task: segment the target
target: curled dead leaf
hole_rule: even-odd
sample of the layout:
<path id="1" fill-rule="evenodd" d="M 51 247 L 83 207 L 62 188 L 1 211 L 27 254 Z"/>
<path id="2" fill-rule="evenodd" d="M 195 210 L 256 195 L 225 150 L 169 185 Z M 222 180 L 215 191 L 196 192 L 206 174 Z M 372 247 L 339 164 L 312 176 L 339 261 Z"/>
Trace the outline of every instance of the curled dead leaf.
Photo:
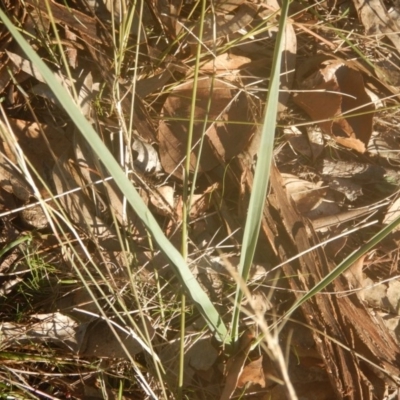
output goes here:
<path id="1" fill-rule="evenodd" d="M 360 71 L 354 68 L 350 64 L 338 59 L 322 61 L 320 57 L 313 63 L 308 60 L 306 66 L 301 69 L 301 74 L 297 79 L 301 80 L 300 87 L 306 91 L 294 94 L 294 102 L 306 111 L 314 121 L 317 121 L 322 130 L 333 137 L 340 144 L 346 147 L 354 149 L 362 153 L 365 152 L 372 133 L 372 121 L 375 108 L 365 89 L 363 77 Z"/>
<path id="2" fill-rule="evenodd" d="M 263 389 L 265 386 L 265 379 L 262 362 L 263 360 L 263 356 L 260 356 L 259 358 L 251 362 L 245 366 L 238 380 L 237 385 L 238 388 L 242 388 L 244 386 L 249 383 L 252 384 L 259 384 Z"/>

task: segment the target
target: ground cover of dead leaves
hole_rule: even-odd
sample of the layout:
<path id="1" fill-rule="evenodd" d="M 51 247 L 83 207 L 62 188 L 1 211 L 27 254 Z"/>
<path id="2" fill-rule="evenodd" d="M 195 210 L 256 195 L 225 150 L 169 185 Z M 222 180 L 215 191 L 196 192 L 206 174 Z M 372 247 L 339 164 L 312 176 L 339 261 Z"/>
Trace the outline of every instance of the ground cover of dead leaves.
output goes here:
<path id="1" fill-rule="evenodd" d="M 148 0 L 138 5 L 129 41 L 136 51 L 127 52 L 119 77 L 113 76 L 111 9 L 117 24 L 121 14 L 117 4 L 84 1 L 50 2 L 50 9 L 60 33 L 74 81 L 67 79 L 56 48 L 46 45 L 53 37 L 45 1 L 2 1 L 1 5 L 67 88 L 76 84 L 81 108 L 105 142 L 133 173 L 131 178 L 172 242 L 179 247 L 182 200 L 182 163 L 185 157 L 196 50 L 202 48 L 190 168 L 200 171 L 191 208 L 190 245 L 194 273 L 222 314 L 229 314 L 228 288 L 232 283 L 225 265 L 236 266 L 251 185 L 253 163 L 257 156 L 258 124 L 262 116 L 279 10 L 279 3 L 237 0 L 208 2 L 203 38 L 199 44 L 199 8 L 195 2 Z M 179 286 L 163 257 L 150 251 L 145 230 L 132 211 L 125 214 L 122 196 L 113 182 L 100 183 L 107 175 L 52 96 L 42 78 L 3 28 L 1 32 L 0 90 L 2 97 L 0 172 L 1 251 L 0 276 L 0 379 L 21 385 L 36 398 L 117 398 L 119 382 L 124 381 L 123 398 L 149 398 L 128 366 L 121 341 L 140 364 L 156 395 L 163 398 L 142 344 L 125 332 L 112 333 L 85 288 L 77 283 L 67 257 L 61 251 L 48 220 L 38 203 L 32 185 L 17 167 L 20 147 L 30 166 L 36 187 L 55 207 L 55 195 L 95 261 L 104 266 L 104 276 L 134 310 L 136 300 L 125 291 L 127 260 L 121 255 L 117 232 L 128 232 L 136 251 L 135 271 L 149 299 L 156 291 L 157 282 L 169 282 L 162 296 L 173 302 Z M 271 323 L 343 259 L 399 215 L 399 163 L 400 11 L 394 2 L 292 2 L 286 29 L 275 158 L 268 200 L 265 207 L 259 248 L 249 287 L 254 303 Z M 280 334 L 281 345 L 288 346 L 289 374 L 299 399 L 393 399 L 399 395 L 400 362 L 398 232 L 394 232 L 319 295 L 307 302 Z M 287 395 L 278 371 L 262 348 L 249 352 L 254 334 L 244 333 L 238 354 L 228 359 L 208 335 L 200 335 L 202 324 L 194 317 L 188 321 L 184 389 L 190 398 L 231 398 L 284 399 Z M 177 314 L 164 326 L 149 304 L 148 327 L 165 370 L 165 381 L 172 399 L 175 389 L 179 349 Z M 120 115 L 112 105 L 112 89 L 117 79 L 123 93 Z M 41 286 L 28 266 L 37 260 L 48 284 Z M 119 135 L 133 102 L 132 135 Z M 76 253 L 83 251 L 70 232 L 61 231 Z M 0 386 L 1 395 L 10 395 L 10 387 Z M 134 89 L 131 82 L 134 68 L 137 74 Z M 302 256 L 289 263 L 283 262 L 297 254 Z M 271 274 L 270 269 L 281 264 L 282 268 Z M 6 248 L 20 238 L 21 245 Z M 128 149 L 122 159 L 119 148 Z"/>

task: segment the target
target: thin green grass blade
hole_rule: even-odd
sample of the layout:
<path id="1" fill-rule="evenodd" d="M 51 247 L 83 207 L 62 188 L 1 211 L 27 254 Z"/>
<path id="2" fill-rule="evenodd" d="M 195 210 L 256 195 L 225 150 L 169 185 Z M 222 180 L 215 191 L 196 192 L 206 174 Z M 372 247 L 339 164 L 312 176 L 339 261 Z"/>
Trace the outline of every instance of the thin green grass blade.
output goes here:
<path id="1" fill-rule="evenodd" d="M 70 96 L 55 78 L 53 74 L 22 36 L 14 26 L 2 10 L 0 10 L 0 18 L 30 60 L 42 74 L 46 82 L 74 123 L 99 157 L 133 208 L 167 257 L 176 268 L 177 273 L 199 310 L 212 330 L 220 340 L 227 340 L 227 330 L 219 314 L 191 272 L 181 255 L 169 241 L 164 234 L 158 224 L 138 193 L 108 149 L 100 139 L 90 124 L 82 114 L 80 110 L 73 102 Z"/>
<path id="2" fill-rule="evenodd" d="M 186 155 L 186 159 L 184 165 L 183 196 L 182 215 L 182 242 L 181 253 L 184 260 L 186 261 L 188 257 L 188 230 L 191 195 L 191 191 L 189 191 L 190 179 L 190 168 L 192 147 L 195 124 L 194 122 L 195 116 L 198 83 L 202 46 L 198 45 L 197 50 L 192 92 L 192 99 L 190 113 L 190 119 L 188 129 Z M 178 386 L 178 394 L 177 399 L 180 400 L 183 398 L 185 367 L 185 354 L 186 316 L 185 312 L 186 302 L 186 295 L 183 293 L 181 297 L 181 310 L 180 333 L 180 348 L 179 363 Z M 202 39 L 206 6 L 206 0 L 202 0 L 199 38 Z M 196 184 L 194 180 L 193 186 Z M 203 140 L 205 135 L 204 131 Z"/>
<path id="3" fill-rule="evenodd" d="M 13 241 L 0 250 L 0 257 L 1 257 L 6 253 L 12 249 L 19 246 L 21 244 L 25 242 L 29 242 L 28 243 L 32 240 L 32 236 L 29 234 L 27 234 Z"/>
<path id="4" fill-rule="evenodd" d="M 295 303 L 286 313 L 283 318 L 285 319 L 291 315 L 295 310 L 308 300 L 323 290 L 338 277 L 349 268 L 362 256 L 372 249 L 396 228 L 400 223 L 400 217 L 399 217 L 380 231 L 368 241 L 368 242 L 352 253 L 337 266 L 323 279 L 311 289 L 311 290 L 298 300 Z"/>
<path id="5" fill-rule="evenodd" d="M 269 179 L 271 162 L 273 161 L 273 149 L 277 115 L 280 78 L 280 72 L 282 56 L 283 41 L 287 16 L 290 0 L 284 0 L 282 5 L 281 14 L 279 22 L 279 29 L 276 41 L 271 73 L 269 88 L 267 96 L 267 105 L 261 135 L 261 139 L 254 179 L 253 191 L 251 195 L 242 246 L 239 270 L 240 277 L 244 283 L 247 282 L 251 265 L 253 260 L 261 223 L 263 209 L 264 207 Z M 239 282 L 237 285 L 232 323 L 231 341 L 236 342 L 238 338 L 240 307 L 243 294 Z"/>

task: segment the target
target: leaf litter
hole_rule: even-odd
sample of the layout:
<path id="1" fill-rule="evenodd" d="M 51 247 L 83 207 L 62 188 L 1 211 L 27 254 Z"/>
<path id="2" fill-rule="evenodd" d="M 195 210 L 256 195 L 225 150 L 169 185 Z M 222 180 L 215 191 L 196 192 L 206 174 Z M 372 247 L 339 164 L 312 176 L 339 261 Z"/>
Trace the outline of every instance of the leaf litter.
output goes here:
<path id="1" fill-rule="evenodd" d="M 146 232 L 102 166 L 48 92 L 42 78 L 3 30 L 1 36 L 3 47 L 0 86 L 3 98 L 0 199 L 3 216 L 1 243 L 10 244 L 31 230 L 35 236 L 33 247 L 17 245 L 1 259 L 2 351 L 34 351 L 32 345 L 58 352 L 68 344 L 75 367 L 87 374 L 85 360 L 100 359 L 109 379 L 104 380 L 99 372 L 91 383 L 77 383 L 60 364 L 56 368 L 63 376 L 53 380 L 50 396 L 82 398 L 86 392 L 103 399 L 102 384 L 110 399 L 116 397 L 117 387 L 110 377 L 130 372 L 127 366 L 115 369 L 113 359 L 128 360 L 124 347 L 141 363 L 149 381 L 154 382 L 154 362 L 142 355 L 154 352 L 140 335 L 146 334 L 166 370 L 166 385 L 172 394 L 176 388 L 179 348 L 177 294 L 181 288 L 164 257 L 157 254 Z M 144 2 L 142 12 L 134 11 L 130 40 L 141 48 L 137 58 L 127 51 L 118 80 L 122 92 L 121 113 L 114 106 L 110 26 L 113 10 L 108 2 L 90 10 L 73 1 L 68 6 L 49 1 L 51 12 L 66 45 L 72 77 L 52 59 L 52 69 L 68 90 L 76 84 L 81 110 L 117 157 L 175 245 L 180 248 L 183 164 L 186 154 L 190 104 L 193 93 L 193 52 L 200 44 L 203 50 L 196 99 L 193 147 L 190 151 L 191 174 L 199 164 L 199 174 L 191 204 L 190 263 L 197 279 L 225 316 L 230 305 L 227 294 L 234 283 L 228 269 L 235 270 L 247 201 L 252 188 L 252 157 L 257 151 L 258 128 L 276 29 L 277 3 L 241 1 L 208 3 L 203 40 L 199 43 L 199 12 L 191 2 Z M 264 266 L 249 287 L 251 295 L 269 299 L 262 312 L 270 325 L 288 309 L 288 297 L 293 301 L 372 235 L 361 228 L 371 222 L 389 224 L 398 213 L 398 115 L 398 30 L 391 11 L 378 2 L 371 9 L 354 1 L 338 7 L 321 3 L 308 8 L 296 2 L 286 28 L 285 53 L 281 70 L 280 122 L 270 192 L 265 208 L 257 261 Z M 395 233 L 354 265 L 326 291 L 305 303 L 294 318 L 309 327 L 308 335 L 301 333 L 300 325 L 282 333 L 289 347 L 289 372 L 299 398 L 384 398 L 395 393 L 400 372 L 398 342 L 398 268 Z M 204 322 L 187 326 L 184 389 L 196 397 L 230 398 L 241 393 L 261 399 L 286 397 L 279 370 L 263 347 L 250 351 L 252 332 L 240 356 L 230 356 L 209 337 L 201 338 Z M 30 43 L 44 52 L 42 37 L 51 36 L 48 9 L 40 2 L 31 0 L 11 10 L 21 14 L 22 27 L 31 32 Z M 365 27 L 365 35 L 373 35 L 381 50 L 371 47 L 371 37 L 358 34 L 342 39 L 314 20 L 318 14 L 338 17 L 332 24 L 342 30 Z M 54 233 L 37 196 L 39 192 L 52 209 L 65 211 L 63 217 L 51 217 L 60 224 Z M 78 281 L 71 259 L 86 259 L 84 273 L 96 298 Z M 123 395 L 149 398 L 142 386 L 128 384 Z M 316 246 L 357 228 L 361 229 L 336 246 Z M 138 325 L 128 318 L 129 310 L 138 316 L 140 307 L 146 310 L 146 324 Z M 29 163 L 30 180 L 19 157 L 18 147 L 9 137 L 14 137 Z M 142 304 L 130 292 L 129 278 L 134 273 Z M 68 251 L 55 244 L 53 233 L 71 243 Z M 17 322 L 13 302 L 24 309 L 24 321 Z M 35 205 L 37 212 L 27 216 L 17 209 Z M 283 263 L 280 274 L 273 279 L 269 269 Z M 38 288 L 38 270 L 49 285 Z M 127 130 L 126 115 L 132 116 L 133 133 Z M 23 289 L 29 291 L 32 301 L 22 298 Z M 126 237 L 126 248 L 120 248 L 120 236 Z M 352 18 L 340 18 L 345 7 Z M 295 254 L 300 254 L 298 261 L 285 262 Z M 77 309 L 89 313 L 85 322 Z M 32 380 L 28 377 L 28 390 L 34 393 Z M 27 112 L 28 98 L 35 113 Z"/>

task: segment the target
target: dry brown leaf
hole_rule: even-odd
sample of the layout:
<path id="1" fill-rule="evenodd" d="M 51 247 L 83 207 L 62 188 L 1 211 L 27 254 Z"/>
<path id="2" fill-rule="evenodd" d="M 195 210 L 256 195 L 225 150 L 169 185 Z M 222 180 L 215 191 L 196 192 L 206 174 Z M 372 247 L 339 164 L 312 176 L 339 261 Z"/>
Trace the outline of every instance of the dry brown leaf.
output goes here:
<path id="1" fill-rule="evenodd" d="M 263 356 L 260 356 L 259 358 L 251 362 L 245 366 L 238 380 L 237 387 L 241 388 L 247 384 L 257 384 L 264 388 L 265 386 L 265 377 L 262 363 L 263 361 Z"/>
<path id="2" fill-rule="evenodd" d="M 303 77 L 309 75 L 301 84 L 301 88 L 307 90 L 294 95 L 294 102 L 305 110 L 313 120 L 317 122 L 324 132 L 334 137 L 336 141 L 342 145 L 356 150 L 360 152 L 365 152 L 372 133 L 372 123 L 374 107 L 365 89 L 363 78 L 362 74 L 345 62 L 338 59 L 321 61 L 317 58 L 315 64 L 310 64 L 302 70 Z M 317 71 L 312 71 L 317 65 Z M 355 116 L 346 116 L 353 114 Z"/>
<path id="3" fill-rule="evenodd" d="M 201 71 L 211 73 L 215 71 L 229 71 L 229 73 L 233 73 L 235 70 L 239 70 L 241 68 L 245 65 L 250 63 L 251 59 L 246 57 L 233 54 L 224 53 L 224 54 L 219 55 L 201 66 Z"/>
<path id="4" fill-rule="evenodd" d="M 197 100 L 196 104 L 193 137 L 193 146 L 190 163 L 192 172 L 196 165 L 200 139 L 205 131 L 205 138 L 199 165 L 199 172 L 208 171 L 219 165 L 220 161 L 224 162 L 232 158 L 245 149 L 255 128 L 254 125 L 248 124 L 249 118 L 249 108 L 245 93 L 237 93 L 233 86 L 219 80 L 213 81 L 211 77 L 199 81 L 196 96 Z M 189 118 L 193 88 L 193 80 L 178 86 L 170 95 L 164 104 L 162 114 L 164 118 L 160 123 L 158 133 L 160 157 L 162 166 L 167 173 L 171 173 L 182 179 L 182 163 L 185 159 L 189 126 L 189 122 L 180 120 Z M 211 99 L 210 109 L 207 113 L 209 99 Z M 207 117 L 206 127 L 204 122 Z"/>

